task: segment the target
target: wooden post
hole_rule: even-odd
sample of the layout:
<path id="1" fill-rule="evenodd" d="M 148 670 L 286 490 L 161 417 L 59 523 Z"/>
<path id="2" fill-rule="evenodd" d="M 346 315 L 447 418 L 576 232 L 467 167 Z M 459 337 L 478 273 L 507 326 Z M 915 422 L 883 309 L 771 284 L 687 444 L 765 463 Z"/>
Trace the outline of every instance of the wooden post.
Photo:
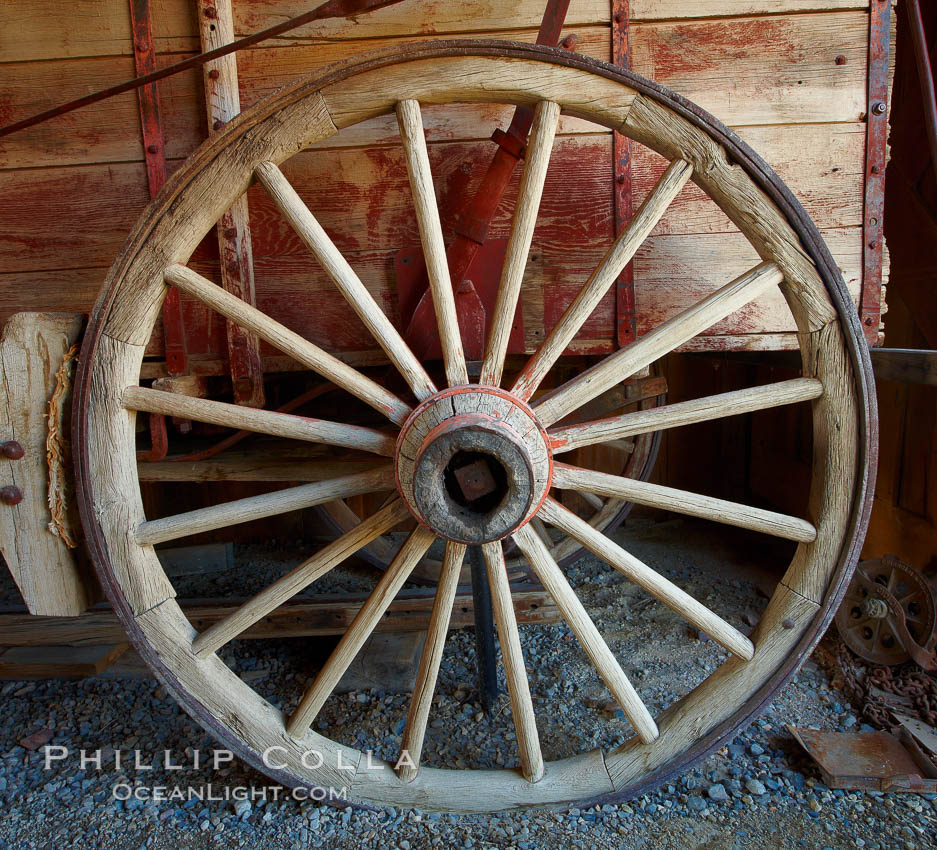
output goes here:
<path id="1" fill-rule="evenodd" d="M 19 313 L 11 317 L 4 328 L 0 349 L 2 384 L 0 399 L 0 442 L 15 441 L 22 448 L 22 457 L 0 456 L 0 485 L 19 501 L 9 498 L 0 503 L 0 549 L 31 615 L 74 616 L 85 610 L 89 600 L 67 539 L 79 533 L 69 520 L 68 506 L 72 464 L 53 447 L 47 456 L 50 424 L 62 425 L 62 419 L 49 417 L 49 402 L 55 393 L 57 411 L 68 412 L 69 398 L 66 370 L 59 371 L 80 334 L 83 318 L 76 314 Z M 58 484 L 50 491 L 50 476 L 54 467 Z M 55 504 L 56 523 L 50 502 Z M 65 387 L 56 392 L 58 382 Z M 50 529 L 57 527 L 62 536 Z"/>
<path id="2" fill-rule="evenodd" d="M 220 256 L 222 285 L 229 292 L 252 305 L 256 304 L 248 204 L 246 195 L 241 195 L 216 224 Z M 235 400 L 239 404 L 257 407 L 264 407 L 263 371 L 259 351 L 259 339 L 255 334 L 228 319 L 226 323 L 227 347 Z M 237 65 L 234 53 L 203 65 L 206 103 L 210 133 L 218 132 L 241 111 L 239 96 Z M 197 0 L 200 40 L 204 52 L 234 41 L 233 9 L 231 0 Z"/>

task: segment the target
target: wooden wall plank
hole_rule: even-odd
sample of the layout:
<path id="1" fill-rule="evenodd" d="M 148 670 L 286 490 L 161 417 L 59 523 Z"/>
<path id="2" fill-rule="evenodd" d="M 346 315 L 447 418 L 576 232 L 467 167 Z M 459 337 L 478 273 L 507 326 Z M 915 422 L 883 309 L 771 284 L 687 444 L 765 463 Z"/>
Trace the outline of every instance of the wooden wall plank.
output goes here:
<path id="1" fill-rule="evenodd" d="M 632 38 L 635 70 L 691 98 L 732 126 L 813 122 L 856 122 L 865 108 L 865 39 L 868 22 L 865 12 L 822 14 L 635 26 Z M 140 159 L 142 155 L 133 95 L 121 96 L 19 133 L 0 144 L 0 168 Z M 132 76 L 130 60 L 122 56 L 7 65 L 11 94 L 3 110 L 9 119 L 20 117 Z M 245 108 L 297 76 L 359 53 L 362 43 L 345 41 L 247 50 L 239 55 L 242 103 Z M 195 72 L 185 72 L 160 84 L 168 157 L 186 157 L 206 135 L 200 78 Z M 492 117 L 506 118 L 508 111 L 465 107 L 450 114 L 450 110 L 428 110 L 430 140 L 487 137 Z M 382 144 L 395 139 L 395 124 L 384 118 L 330 140 L 327 144 Z M 609 59 L 609 28 L 593 26 L 578 28 L 577 51 L 602 59 Z M 485 32 L 490 37 L 534 41 L 535 30 Z M 366 42 L 369 49 L 385 48 L 404 40 L 382 38 Z M 561 132 L 583 130 L 582 122 L 567 122 Z M 181 57 L 174 55 L 160 57 L 163 64 Z M 834 64 L 840 54 L 848 59 L 844 65 Z"/>
<path id="2" fill-rule="evenodd" d="M 859 10 L 868 8 L 868 1 L 856 0 L 694 0 L 690 2 L 683 0 L 631 0 L 630 9 L 633 21 L 666 20 L 719 17 L 733 17 L 751 15 L 842 10 Z"/>
<path id="3" fill-rule="evenodd" d="M 71 0 L 67 5 L 55 0 L 5 0 L 0 6 L 0 34 L 11 34 L 8 38 L 0 38 L 0 62 L 48 60 L 94 56 L 133 55 L 129 3 L 125 0 Z M 159 52 L 198 49 L 198 35 L 194 4 L 188 0 L 150 0 L 154 24 L 154 41 Z"/>
<path id="4" fill-rule="evenodd" d="M 739 18 L 705 22 L 654 24 L 634 28 L 631 40 L 633 69 L 674 90 L 711 112 L 728 125 L 845 121 L 857 121 L 866 111 L 866 82 L 868 14 L 863 12 Z M 837 66 L 835 57 L 844 56 L 847 62 Z"/>
<path id="5" fill-rule="evenodd" d="M 0 174 L 0 189 L 6 202 L 0 209 L 0 272 L 103 266 L 111 261 L 131 222 L 148 201 L 142 164 L 120 163 L 70 168 L 8 171 Z M 299 154 L 286 164 L 285 171 L 342 251 L 366 251 L 417 245 L 418 239 L 401 150 L 397 146 L 371 149 L 337 149 Z M 759 146 L 768 161 L 783 175 L 822 229 L 854 225 L 861 221 L 861 192 L 858 153 L 863 141 L 861 125 L 812 126 L 757 128 Z M 580 245 L 611 234 L 611 186 L 608 178 L 609 146 L 608 135 L 561 136 L 556 142 L 535 241 L 544 247 L 569 241 Z M 429 146 L 445 225 L 451 224 L 454 200 L 480 177 L 494 146 L 484 143 L 444 143 Z M 654 233 L 730 232 L 734 226 L 695 186 L 687 186 Z M 250 193 L 257 256 L 293 254 L 307 258 L 308 252 L 262 191 L 255 188 Z M 637 198 L 644 197 L 663 166 L 663 160 L 642 147 L 636 147 L 634 168 Z M 493 224 L 492 236 L 507 236 L 516 188 L 512 186 Z M 825 146 L 820 143 L 827 134 L 833 141 Z"/>
<path id="6" fill-rule="evenodd" d="M 0 142 L 0 168 L 31 167 L 136 160 L 143 159 L 136 96 L 129 92 L 20 132 Z M 132 59 L 121 57 L 93 57 L 54 62 L 31 62 L 8 65 L 3 73 L 9 82 L 9 95 L 2 108 L 10 120 L 33 114 L 49 107 L 134 76 Z M 241 103 L 243 110 L 300 76 L 353 56 L 362 51 L 359 41 L 246 50 L 238 54 Z M 203 99 L 203 87 L 200 72 L 192 70 L 170 77 L 158 85 L 168 158 L 187 157 L 208 135 Z M 424 113 L 429 141 L 488 138 L 496 127 L 506 128 L 513 111 L 505 107 L 468 105 L 457 107 L 427 107 Z M 394 116 L 372 120 L 328 140 L 324 147 L 397 143 L 398 135 Z M 577 51 L 606 61 L 610 55 L 609 29 L 605 26 L 578 29 Z M 493 38 L 535 41 L 536 30 L 487 32 Z M 560 132 L 595 131 L 595 125 L 569 118 L 564 119 Z M 368 42 L 367 49 L 382 49 L 401 44 L 410 39 L 380 39 Z M 161 67 L 191 54 L 159 56 Z"/>
<path id="7" fill-rule="evenodd" d="M 16 37 L 0 43 L 0 63 L 71 57 L 132 54 L 128 7 L 124 0 L 73 0 L 66 16 L 57 0 L 6 0 L 0 7 L 0 32 L 16 32 Z M 486 0 L 464 0 L 458 4 L 440 3 L 436 0 L 408 0 L 405 7 L 391 7 L 347 20 L 331 20 L 310 24 L 281 39 L 280 43 L 337 40 L 366 40 L 389 36 L 472 35 L 496 29 L 528 29 L 538 27 L 545 0 L 521 0 L 508 4 L 496 4 Z M 633 22 L 805 12 L 867 9 L 869 5 L 858 0 L 693 0 L 631 0 Z M 159 52 L 193 50 L 199 45 L 193 4 L 186 0 L 152 0 L 155 41 Z M 235 8 L 236 33 L 239 38 L 308 10 L 303 0 L 240 0 Z M 609 22 L 608 0 L 576 0 L 569 9 L 567 27 Z"/>

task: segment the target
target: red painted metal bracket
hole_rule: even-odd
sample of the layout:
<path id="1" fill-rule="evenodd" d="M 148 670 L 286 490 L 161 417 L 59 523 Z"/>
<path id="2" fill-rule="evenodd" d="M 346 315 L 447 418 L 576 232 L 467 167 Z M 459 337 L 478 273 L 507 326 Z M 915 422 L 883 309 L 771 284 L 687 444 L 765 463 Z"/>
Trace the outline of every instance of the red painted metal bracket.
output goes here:
<path id="1" fill-rule="evenodd" d="M 614 130 L 613 137 L 613 172 L 615 231 L 618 235 L 630 221 L 633 214 L 633 201 L 631 163 L 631 139 Z M 636 338 L 636 308 L 634 284 L 633 262 L 629 262 L 616 281 L 616 339 L 619 346 L 627 345 Z M 612 63 L 630 71 L 631 60 L 629 30 L 630 6 L 629 0 L 612 0 Z"/>
<path id="2" fill-rule="evenodd" d="M 137 89 L 144 152 L 150 196 L 156 196 L 166 179 L 166 162 L 163 130 L 159 107 L 157 85 L 154 81 Z M 184 373 L 186 368 L 185 336 L 179 291 L 173 287 L 169 289 L 162 307 L 166 368 L 169 373 L 175 375 Z M 141 76 L 156 71 L 156 55 L 152 34 L 149 0 L 130 0 L 130 6 L 133 34 L 133 48 L 136 73 Z"/>
<path id="3" fill-rule="evenodd" d="M 468 200 L 458 214 L 454 228 L 456 237 L 447 249 L 447 258 L 452 282 L 456 288 L 467 277 L 481 246 L 485 244 L 489 226 L 524 148 L 533 118 L 533 110 L 518 106 L 507 131 L 495 131 L 492 137 L 498 148 L 481 183 L 474 196 Z M 401 318 L 407 325 L 405 339 L 418 357 L 429 357 L 431 351 L 439 347 L 437 330 L 431 295 L 425 277 L 420 283 L 422 298 L 412 313 L 401 310 Z M 540 45 L 554 46 L 558 43 L 570 0 L 548 0 L 536 41 Z M 482 303 L 493 304 L 500 277 L 500 272 L 492 277 L 471 276 L 473 286 Z M 515 316 L 512 337 L 523 339 L 522 312 L 519 300 Z M 463 340 L 463 346 L 476 350 L 484 347 L 484 337 L 480 340 Z M 509 351 L 518 351 L 509 341 Z"/>
<path id="4" fill-rule="evenodd" d="M 880 330 L 882 298 L 883 260 L 883 230 L 886 152 L 888 125 L 888 66 L 890 46 L 891 0 L 871 0 L 868 63 L 868 95 L 863 234 L 863 275 L 859 306 L 860 319 L 866 339 L 871 346 L 879 345 L 882 341 Z"/>

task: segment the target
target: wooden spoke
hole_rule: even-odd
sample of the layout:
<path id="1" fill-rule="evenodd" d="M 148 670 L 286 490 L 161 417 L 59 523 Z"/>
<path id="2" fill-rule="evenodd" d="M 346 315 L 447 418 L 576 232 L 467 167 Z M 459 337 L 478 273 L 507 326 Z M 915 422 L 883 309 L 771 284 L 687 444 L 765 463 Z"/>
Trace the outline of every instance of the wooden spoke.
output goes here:
<path id="1" fill-rule="evenodd" d="M 393 456 L 395 448 L 395 435 L 369 428 L 248 407 L 135 386 L 124 389 L 122 400 L 125 408 L 179 417 L 222 426 L 277 436 L 362 450 L 385 456 Z"/>
<path id="2" fill-rule="evenodd" d="M 481 384 L 500 386 L 504 361 L 543 191 L 548 166 L 560 114 L 560 105 L 550 101 L 541 101 L 536 108 L 525 156 L 525 164 L 520 183 L 512 226 L 499 285 L 494 313 L 489 329 L 486 351 L 479 380 Z"/>
<path id="3" fill-rule="evenodd" d="M 537 535 L 549 549 L 553 547 L 553 541 L 546 526 L 538 516 L 531 517 L 530 523 Z"/>
<path id="4" fill-rule="evenodd" d="M 307 691 L 287 723 L 286 732 L 295 737 L 302 737 L 341 678 L 414 568 L 429 548 L 435 537 L 433 533 L 419 524 L 411 533 L 393 561 L 385 572 Z"/>
<path id="5" fill-rule="evenodd" d="M 784 277 L 775 263 L 765 262 L 747 272 L 709 296 L 666 322 L 636 341 L 614 353 L 549 394 L 534 406 L 542 425 L 549 426 L 611 387 L 685 342 L 749 302 L 772 286 L 779 284 Z"/>
<path id="6" fill-rule="evenodd" d="M 176 264 L 166 268 L 164 275 L 166 281 L 197 298 L 208 306 L 240 325 L 251 330 L 264 340 L 357 397 L 382 413 L 398 425 L 404 422 L 413 408 L 372 380 L 258 310 L 185 266 Z"/>
<path id="7" fill-rule="evenodd" d="M 355 272 L 278 167 L 273 162 L 264 162 L 257 166 L 254 173 L 297 233 L 317 258 L 362 321 L 404 377 L 418 399 L 423 400 L 437 391 L 434 383 Z"/>
<path id="8" fill-rule="evenodd" d="M 746 661 L 751 660 L 754 654 L 753 643 L 740 632 L 673 583 L 653 570 L 553 499 L 548 498 L 541 509 L 541 513 L 546 521 L 575 538 L 595 555 L 605 561 L 706 634 L 730 652 Z"/>
<path id="9" fill-rule="evenodd" d="M 498 633 L 517 740 L 522 772 L 527 781 L 536 782 L 543 778 L 544 766 L 531 696 L 504 559 L 502 545 L 499 540 L 482 546 L 492 601 L 492 607 Z"/>
<path id="10" fill-rule="evenodd" d="M 402 754 L 406 752 L 407 758 L 400 763 L 397 769 L 398 776 L 405 782 L 412 781 L 417 776 L 428 719 L 458 583 L 466 549 L 465 545 L 451 541 L 447 544 L 421 658 L 405 728 L 402 745 Z"/>
<path id="11" fill-rule="evenodd" d="M 397 105 L 398 126 L 403 145 L 425 260 L 428 278 L 436 315 L 447 379 L 450 386 L 468 384 L 468 376 L 441 226 L 428 155 L 419 103 L 415 100 L 402 100 Z"/>
<path id="12" fill-rule="evenodd" d="M 554 467 L 553 486 L 562 489 L 570 489 L 628 501 L 756 531 L 798 542 L 811 542 L 816 539 L 816 528 L 807 521 L 791 516 L 639 480 L 556 463 Z"/>
<path id="13" fill-rule="evenodd" d="M 241 499 L 156 520 L 141 522 L 134 534 L 137 545 L 151 545 L 195 534 L 308 507 L 341 498 L 392 489 L 395 485 L 393 465 L 383 463 L 367 471 Z"/>
<path id="14" fill-rule="evenodd" d="M 581 497 L 585 501 L 595 510 L 601 510 L 604 505 L 603 500 L 591 492 L 584 491 L 579 493 Z"/>
<path id="15" fill-rule="evenodd" d="M 550 332 L 527 363 L 512 388 L 512 393 L 526 401 L 530 399 L 548 372 L 629 262 L 692 174 L 690 163 L 676 158 L 671 164 L 626 227 L 619 236 Z"/>
<path id="16" fill-rule="evenodd" d="M 207 657 L 321 577 L 362 547 L 390 530 L 409 516 L 409 511 L 400 499 L 373 515 L 325 547 L 222 619 L 198 635 L 193 642 L 193 652 L 202 659 Z"/>
<path id="17" fill-rule="evenodd" d="M 819 398 L 823 393 L 823 384 L 815 378 L 799 378 L 752 388 L 718 394 L 699 399 L 677 403 L 579 424 L 550 428 L 549 433 L 554 454 L 570 451 L 581 447 L 679 426 L 731 416 Z"/>
<path id="18" fill-rule="evenodd" d="M 514 539 L 545 588 L 554 600 L 598 672 L 630 721 L 638 736 L 645 744 L 653 741 L 660 735 L 654 720 L 587 612 L 545 545 L 528 524 L 513 535 Z"/>

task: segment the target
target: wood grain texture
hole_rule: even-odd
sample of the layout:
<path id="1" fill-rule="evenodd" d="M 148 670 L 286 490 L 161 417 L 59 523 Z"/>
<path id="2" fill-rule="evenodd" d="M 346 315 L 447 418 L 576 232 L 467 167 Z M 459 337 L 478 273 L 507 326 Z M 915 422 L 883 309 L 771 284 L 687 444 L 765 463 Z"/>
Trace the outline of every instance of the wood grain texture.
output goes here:
<path id="1" fill-rule="evenodd" d="M 492 609 L 498 634 L 517 742 L 522 774 L 528 781 L 535 783 L 542 779 L 544 774 L 544 765 L 529 684 L 506 569 L 501 541 L 482 545 L 491 596 Z"/>
<path id="2" fill-rule="evenodd" d="M 768 288 L 777 285 L 783 279 L 780 270 L 773 263 L 765 262 L 727 284 L 717 291 L 644 336 L 569 381 L 534 406 L 542 425 L 548 426 L 610 388 L 617 382 L 666 354 L 713 324 L 751 301 Z"/>
<path id="3" fill-rule="evenodd" d="M 115 579 L 132 613 L 137 615 L 173 597 L 175 593 L 152 548 L 138 546 L 134 532 L 145 519 L 138 481 L 136 477 L 135 412 L 126 410 L 121 403 L 120 390 L 137 381 L 144 352 L 143 347 L 111 338 L 105 334 L 99 342 L 92 370 L 88 406 L 87 427 L 92 444 L 89 448 L 90 477 L 96 483 L 92 508 L 96 522 L 106 539 Z"/>
<path id="4" fill-rule="evenodd" d="M 525 526 L 512 536 L 528 559 L 530 566 L 554 600 L 601 677 L 631 723 L 639 739 L 649 744 L 658 737 L 658 729 L 652 717 L 597 628 L 580 600 L 551 556 L 547 547 L 537 534 L 529 526 Z"/>
<path id="5" fill-rule="evenodd" d="M 433 533 L 421 526 L 417 526 L 411 533 L 393 561 L 380 579 L 349 628 L 345 633 L 290 717 L 287 726 L 287 733 L 301 739 L 328 697 L 333 691 L 344 673 L 416 565 L 436 538 Z"/>
<path id="6" fill-rule="evenodd" d="M 729 17 L 716 21 L 664 23 L 643 27 L 631 36 L 633 69 L 686 97 L 730 125 L 781 124 L 804 122 L 859 121 L 867 109 L 865 87 L 869 13 L 849 11 L 829 14 L 775 15 L 749 19 Z M 837 66 L 835 56 L 842 55 L 848 61 Z"/>
<path id="7" fill-rule="evenodd" d="M 813 402 L 813 453 L 811 485 L 808 507 L 809 515 L 818 529 L 815 542 L 800 545 L 783 579 L 783 584 L 806 598 L 819 603 L 825 596 L 831 575 L 831 565 L 836 563 L 846 539 L 847 523 L 852 511 L 856 476 L 854 460 L 859 451 L 858 412 L 853 387 L 855 377 L 844 347 L 843 333 L 837 323 L 832 323 L 819 331 L 802 335 L 800 340 L 804 374 L 815 377 L 823 383 L 824 395 Z"/>
<path id="8" fill-rule="evenodd" d="M 547 499 L 540 512 L 545 521 L 575 538 L 592 553 L 619 571 L 735 655 L 749 661 L 754 653 L 751 642 L 735 628 L 696 600 L 672 582 L 653 570 L 553 499 Z"/>
<path id="9" fill-rule="evenodd" d="M 340 498 L 392 489 L 394 480 L 391 465 L 374 465 L 371 470 L 236 500 L 159 519 L 140 522 L 133 536 L 140 547 L 149 546 L 186 536 L 304 508 Z"/>
<path id="10" fill-rule="evenodd" d="M 316 257 L 368 329 L 406 380 L 419 401 L 436 392 L 436 387 L 422 366 L 341 253 L 276 165 L 266 162 L 256 167 L 255 173 L 280 210 Z"/>
<path id="11" fill-rule="evenodd" d="M 123 390 L 123 403 L 128 408 L 190 419 L 236 429 L 301 440 L 362 450 L 390 457 L 394 454 L 395 435 L 364 427 L 259 409 L 140 387 L 131 386 Z"/>
<path id="12" fill-rule="evenodd" d="M 234 611 L 199 634 L 193 642 L 193 652 L 201 658 L 209 656 L 328 572 L 359 549 L 407 518 L 408 512 L 405 505 L 398 499 L 360 523 L 259 593 Z"/>
<path id="13" fill-rule="evenodd" d="M 512 388 L 512 392 L 525 401 L 529 400 L 549 371 L 616 280 L 660 219 L 673 199 L 690 178 L 693 170 L 686 161 L 677 158 L 668 168 L 607 252 L 602 261 L 589 277 L 524 369 Z"/>
<path id="14" fill-rule="evenodd" d="M 112 610 L 96 607 L 78 616 L 37 618 L 27 613 L 0 613 L 0 647 L 21 646 L 94 645 L 119 643 L 126 639 L 126 631 Z M 239 639 L 259 639 L 332 636 L 344 634 L 367 597 L 359 594 L 329 594 L 323 597 L 288 600 L 239 634 Z M 375 631 L 395 633 L 425 631 L 434 601 L 434 592 L 424 588 L 404 590 L 388 609 Z M 544 590 L 520 589 L 513 591 L 519 623 L 540 625 L 558 623 L 563 617 Z M 234 613 L 237 608 L 249 600 L 236 597 L 222 602 L 193 599 L 179 600 L 187 619 L 196 630 L 204 631 Z M 474 622 L 473 604 L 470 592 L 456 595 L 450 620 L 450 630 L 471 627 Z"/>
<path id="15" fill-rule="evenodd" d="M 465 545 L 449 541 L 446 548 L 419 666 L 410 702 L 400 754 L 407 753 L 407 759 L 396 769 L 401 781 L 412 782 L 418 774 L 423 744 L 444 645 L 448 633 L 452 610 L 466 549 Z"/>
<path id="16" fill-rule="evenodd" d="M 352 42 L 356 54 L 368 48 L 362 41 L 389 36 L 420 37 L 505 30 L 518 40 L 533 41 L 518 32 L 537 28 L 544 9 L 534 0 L 524 0 L 509 4 L 494 4 L 480 0 L 467 0 L 455 8 L 429 0 L 412 0 L 404 17 L 392 8 L 382 9 L 351 19 L 337 18 L 314 22 L 278 38 L 278 42 L 299 46 Z M 60 6 L 52 0 L 8 0 L 0 11 L 0 25 L 16 32 L 18 37 L 3 44 L 0 61 L 9 62 L 89 56 L 131 54 L 131 34 L 125 5 L 119 0 L 79 0 L 73 4 L 74 13 L 64 20 L 59 14 Z M 679 0 L 639 0 L 631 5 L 631 22 L 684 19 L 816 11 L 859 10 L 868 6 L 858 0 L 735 0 L 730 7 L 714 0 L 687 5 Z M 194 17 L 186 0 L 154 0 L 154 39 L 158 53 L 196 49 L 198 42 Z M 288 0 L 272 9 L 266 0 L 244 0 L 235 5 L 235 30 L 239 38 L 308 10 L 300 1 Z M 572 4 L 565 21 L 567 28 L 609 23 L 609 6 L 599 0 L 586 0 Z"/>
<path id="17" fill-rule="evenodd" d="M 550 101 L 543 101 L 536 107 L 525 153 L 525 163 L 520 182 L 509 239 L 503 265 L 494 312 L 488 323 L 488 337 L 479 383 L 500 387 L 504 362 L 538 214 L 555 135 L 560 115 L 560 105 Z"/>
<path id="18" fill-rule="evenodd" d="M 815 399 L 823 394 L 823 384 L 815 378 L 798 378 L 771 384 L 728 392 L 611 417 L 572 425 L 554 427 L 549 430 L 554 454 L 566 452 L 585 446 L 670 428 L 732 416 Z"/>
<path id="19" fill-rule="evenodd" d="M 246 196 L 241 195 L 222 216 L 216 227 L 220 258 L 221 283 L 225 290 L 252 305 L 256 305 L 256 298 L 248 204 Z M 260 342 L 257 336 L 228 320 L 225 329 L 229 367 L 236 403 L 262 408 L 264 401 L 263 369 L 260 359 Z M 230 54 L 204 65 L 202 69 L 207 117 L 210 131 L 216 133 L 241 112 L 236 54 Z M 221 47 L 234 41 L 233 0 L 214 0 L 211 5 L 203 3 L 196 4 L 201 48 L 203 52 Z"/>
<path id="20" fill-rule="evenodd" d="M 804 332 L 821 327 L 833 319 L 835 314 L 824 286 L 812 262 L 800 246 L 799 240 L 782 214 L 742 170 L 729 163 L 725 150 L 696 128 L 649 98 L 639 97 L 635 101 L 622 131 L 666 156 L 683 156 L 694 166 L 694 179 L 746 236 L 762 258 L 771 257 L 783 273 L 785 285 L 792 292 L 788 301 L 799 329 Z"/>
<path id="21" fill-rule="evenodd" d="M 401 424 L 412 410 L 408 405 L 377 383 L 251 306 L 184 266 L 174 265 L 165 269 L 165 279 L 242 326 L 248 328 L 272 345 L 290 355 L 382 413 L 397 424 Z"/>
<path id="22" fill-rule="evenodd" d="M 466 385 L 468 380 L 452 282 L 450 278 L 445 245 L 427 149 L 419 102 L 408 97 L 398 102 L 396 110 L 423 251 L 437 322 L 439 336 L 449 386 Z"/>
<path id="23" fill-rule="evenodd" d="M 50 479 L 46 448 L 48 405 L 56 385 L 55 375 L 71 345 L 78 340 L 83 324 L 81 316 L 62 314 L 22 313 L 13 317 L 4 327 L 0 347 L 2 390 L 0 397 L 0 442 L 14 440 L 21 445 L 25 455 L 16 461 L 0 456 L 0 487 L 15 486 L 23 495 L 18 505 L 0 504 L 0 546 L 4 559 L 31 614 L 47 616 L 80 614 L 88 605 L 88 597 L 72 551 L 61 538 L 50 531 L 49 483 Z M 56 461 L 63 467 L 70 485 L 70 459 L 63 456 Z M 69 485 L 65 494 L 71 507 L 72 493 Z"/>
<path id="24" fill-rule="evenodd" d="M 181 462 L 167 461 L 138 464 L 137 474 L 140 481 L 157 482 L 261 481 L 272 482 L 322 481 L 356 472 L 365 471 L 373 467 L 373 460 L 339 460 L 311 459 L 291 457 L 270 457 L 269 452 L 245 452 L 198 462 Z"/>
<path id="25" fill-rule="evenodd" d="M 795 517 L 644 481 L 555 463 L 554 468 L 553 486 L 560 489 L 571 489 L 622 500 L 761 532 L 785 539 L 809 543 L 817 538 L 817 530 L 811 523 Z"/>

